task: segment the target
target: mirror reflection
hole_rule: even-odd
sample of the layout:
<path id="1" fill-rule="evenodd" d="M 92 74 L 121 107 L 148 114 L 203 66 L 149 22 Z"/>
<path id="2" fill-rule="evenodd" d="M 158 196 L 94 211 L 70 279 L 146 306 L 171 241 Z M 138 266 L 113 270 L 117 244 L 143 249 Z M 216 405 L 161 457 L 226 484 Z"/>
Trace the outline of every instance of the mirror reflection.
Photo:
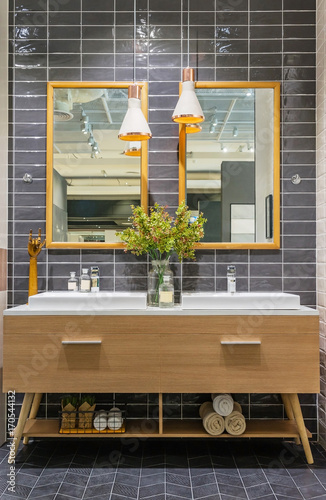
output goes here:
<path id="1" fill-rule="evenodd" d="M 52 143 L 48 149 L 48 193 L 47 240 L 54 246 L 82 246 L 86 244 L 101 243 L 107 246 L 121 244 L 121 240 L 115 236 L 115 231 L 126 228 L 131 211 L 130 205 L 146 205 L 147 192 L 143 192 L 146 184 L 142 180 L 145 170 L 146 146 L 139 142 L 128 143 L 118 139 L 118 132 L 127 110 L 128 102 L 128 82 L 121 84 L 82 84 L 78 87 L 70 83 L 65 86 L 58 84 L 49 84 L 52 100 L 48 119 L 54 130 L 47 136 L 52 138 Z M 52 229 L 52 237 L 49 241 L 49 233 Z"/>
<path id="2" fill-rule="evenodd" d="M 255 83 L 213 84 L 197 82 L 196 93 L 205 115 L 205 122 L 200 124 L 202 130 L 194 131 L 185 129 L 185 159 L 181 153 L 180 172 L 181 181 L 180 200 L 184 196 L 195 217 L 201 211 L 206 219 L 204 243 L 226 244 L 249 248 L 257 245 L 278 246 L 279 232 L 279 107 L 275 88 L 279 89 L 279 84 L 263 84 Z M 181 173 L 184 170 L 184 180 Z"/>

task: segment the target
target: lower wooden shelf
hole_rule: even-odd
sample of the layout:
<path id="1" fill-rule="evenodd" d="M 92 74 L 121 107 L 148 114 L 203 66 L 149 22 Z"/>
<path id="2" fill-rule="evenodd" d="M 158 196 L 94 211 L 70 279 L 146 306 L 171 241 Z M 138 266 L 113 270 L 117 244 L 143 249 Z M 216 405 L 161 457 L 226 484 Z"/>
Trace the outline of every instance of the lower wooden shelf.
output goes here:
<path id="1" fill-rule="evenodd" d="M 153 437 L 157 438 L 164 437 L 221 438 L 294 438 L 300 436 L 295 421 L 289 420 L 248 420 L 245 433 L 240 436 L 234 436 L 224 433 L 219 436 L 210 436 L 204 429 L 200 420 L 167 420 L 163 421 L 163 432 L 159 434 L 159 425 L 158 421 L 141 419 L 128 421 L 125 433 L 113 433 L 107 434 L 94 432 L 82 434 L 80 433 L 59 433 L 59 419 L 29 419 L 26 423 L 23 434 L 25 436 L 32 437 L 87 438 L 91 437 L 98 438 L 133 437 Z M 311 438 L 311 434 L 306 428 L 307 436 Z"/>
<path id="2" fill-rule="evenodd" d="M 128 436 L 139 437 L 148 437 L 159 436 L 158 432 L 158 422 L 153 420 L 146 420 L 142 419 L 136 420 L 128 420 L 126 431 L 125 433 L 118 432 L 114 433 L 100 433 L 94 430 L 94 433 L 59 433 L 59 427 L 60 421 L 57 419 L 28 419 L 24 428 L 23 436 L 36 437 L 83 438 L 111 438 Z"/>
<path id="3" fill-rule="evenodd" d="M 295 422 L 288 420 L 246 420 L 246 430 L 241 436 L 233 436 L 227 433 L 224 433 L 218 436 L 212 436 L 207 433 L 203 427 L 201 421 L 181 420 L 165 420 L 163 426 L 163 437 L 192 437 L 227 438 L 253 438 L 257 437 L 272 438 L 291 438 L 298 437 L 299 433 Z M 311 433 L 306 429 L 308 437 L 311 437 Z"/>

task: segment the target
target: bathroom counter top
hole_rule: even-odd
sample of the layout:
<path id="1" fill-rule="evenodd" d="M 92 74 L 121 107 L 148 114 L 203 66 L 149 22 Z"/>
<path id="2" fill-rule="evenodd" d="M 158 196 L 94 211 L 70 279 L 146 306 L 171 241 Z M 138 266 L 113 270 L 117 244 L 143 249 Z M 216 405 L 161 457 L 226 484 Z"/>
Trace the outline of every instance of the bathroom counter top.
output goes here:
<path id="1" fill-rule="evenodd" d="M 267 315 L 278 316 L 319 315 L 318 311 L 314 309 L 301 305 L 300 309 L 236 309 L 232 310 L 228 309 L 183 309 L 179 306 L 163 309 L 164 308 L 149 307 L 140 310 L 128 309 L 84 309 L 78 310 L 74 309 L 61 311 L 56 309 L 36 310 L 32 309 L 27 305 L 23 305 L 8 309 L 3 312 L 4 316 L 47 316 L 51 315 L 78 316 L 92 315 L 101 316 L 121 315 L 140 316 L 189 316 L 194 315 L 199 316 L 228 315 Z"/>

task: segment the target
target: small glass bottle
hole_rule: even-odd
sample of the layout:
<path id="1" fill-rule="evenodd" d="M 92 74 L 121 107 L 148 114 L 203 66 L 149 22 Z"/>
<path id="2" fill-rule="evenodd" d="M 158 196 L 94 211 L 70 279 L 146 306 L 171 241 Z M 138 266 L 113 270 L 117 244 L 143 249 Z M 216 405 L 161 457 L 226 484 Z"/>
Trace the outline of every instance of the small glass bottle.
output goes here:
<path id="1" fill-rule="evenodd" d="M 78 280 L 76 277 L 76 272 L 70 272 L 70 277 L 68 280 L 68 291 L 78 291 Z"/>
<path id="2" fill-rule="evenodd" d="M 227 266 L 227 292 L 230 293 L 235 293 L 236 291 L 236 268 L 234 265 L 231 265 Z"/>
<path id="3" fill-rule="evenodd" d="M 99 267 L 97 266 L 92 266 L 91 269 L 91 292 L 99 292 L 100 288 L 99 287 Z"/>
<path id="4" fill-rule="evenodd" d="M 80 291 L 83 292 L 90 292 L 91 288 L 91 279 L 88 273 L 88 268 L 83 268 L 82 270 L 82 274 L 80 278 Z"/>
<path id="5" fill-rule="evenodd" d="M 163 282 L 159 287 L 159 307 L 173 307 L 174 305 L 174 288 L 170 275 L 166 274 L 164 275 L 163 276 Z"/>

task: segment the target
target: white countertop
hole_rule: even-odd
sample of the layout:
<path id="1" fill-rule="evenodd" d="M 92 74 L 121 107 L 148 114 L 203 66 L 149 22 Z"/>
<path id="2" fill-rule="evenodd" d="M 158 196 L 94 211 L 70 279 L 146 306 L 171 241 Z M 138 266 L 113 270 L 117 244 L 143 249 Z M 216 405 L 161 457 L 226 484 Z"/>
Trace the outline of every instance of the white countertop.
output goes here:
<path id="1" fill-rule="evenodd" d="M 77 309 L 60 311 L 48 309 L 40 311 L 31 309 L 28 305 L 23 305 L 8 309 L 3 312 L 4 316 L 49 316 L 53 315 L 64 316 L 76 316 L 93 315 L 104 316 L 117 315 L 146 316 L 150 315 L 157 316 L 163 315 L 184 316 L 198 315 L 202 316 L 217 315 L 223 315 L 227 316 L 234 315 L 269 315 L 273 316 L 278 315 L 290 316 L 307 315 L 319 315 L 317 310 L 303 306 L 298 309 L 236 309 L 232 310 L 228 309 L 190 309 L 184 310 L 179 306 L 163 309 L 164 308 L 148 307 L 142 310 L 124 309 L 99 309 L 95 310 L 87 309 L 75 310 Z"/>

